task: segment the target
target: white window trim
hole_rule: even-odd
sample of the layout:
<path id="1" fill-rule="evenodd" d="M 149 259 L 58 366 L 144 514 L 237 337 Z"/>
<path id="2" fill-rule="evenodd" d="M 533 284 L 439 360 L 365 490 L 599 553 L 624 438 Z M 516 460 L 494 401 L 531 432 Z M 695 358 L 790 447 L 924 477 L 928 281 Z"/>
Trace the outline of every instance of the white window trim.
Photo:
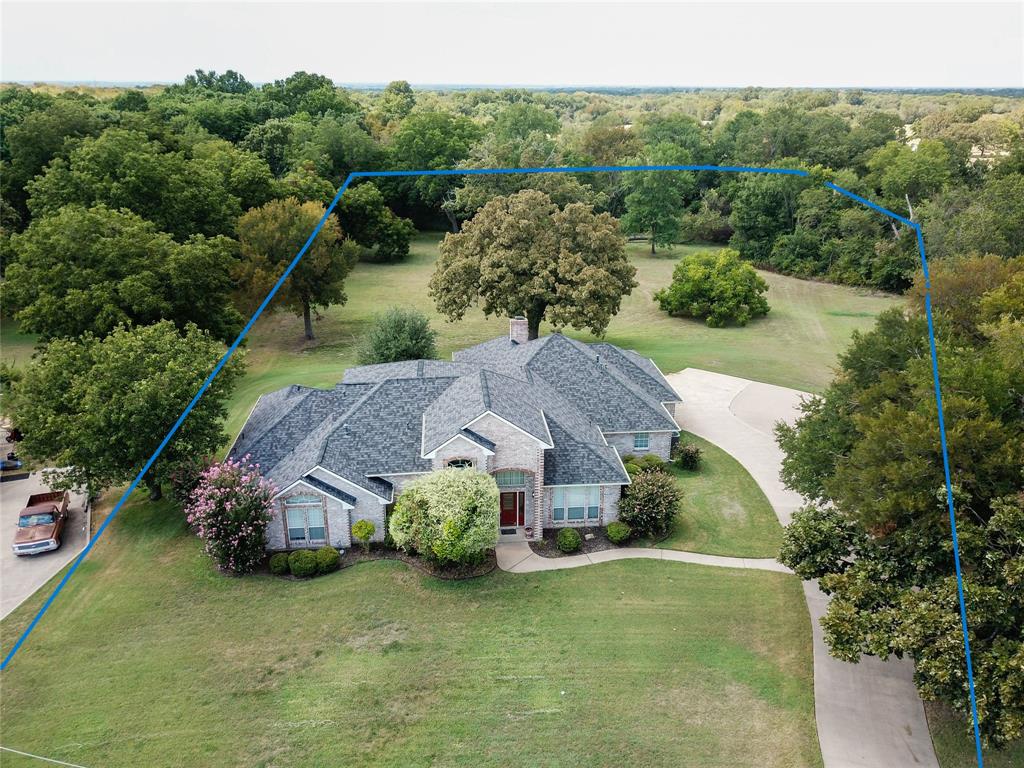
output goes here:
<path id="1" fill-rule="evenodd" d="M 633 451 L 642 451 L 647 452 L 651 450 L 650 432 L 638 432 L 633 434 Z M 638 440 L 642 437 L 647 444 L 643 446 L 638 445 Z"/>
<path id="2" fill-rule="evenodd" d="M 551 516 L 552 524 L 556 526 L 577 525 L 600 525 L 603 494 L 602 485 L 552 486 L 551 507 Z M 576 493 L 583 492 L 583 516 L 579 518 L 573 518 L 569 516 L 569 505 L 567 495 L 569 491 Z M 560 491 L 562 496 L 562 506 L 557 506 L 557 499 Z M 563 515 L 561 519 L 556 518 L 556 509 L 561 510 Z M 592 517 L 589 513 L 595 506 L 597 510 L 597 515 Z"/>

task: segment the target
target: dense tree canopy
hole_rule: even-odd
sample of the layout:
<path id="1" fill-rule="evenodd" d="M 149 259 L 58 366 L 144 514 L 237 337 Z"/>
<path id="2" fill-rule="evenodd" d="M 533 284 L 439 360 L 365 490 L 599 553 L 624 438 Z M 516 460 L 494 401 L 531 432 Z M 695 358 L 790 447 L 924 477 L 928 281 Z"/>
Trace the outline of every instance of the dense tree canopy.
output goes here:
<path id="1" fill-rule="evenodd" d="M 192 236 L 182 245 L 137 215 L 98 206 L 89 209 L 67 205 L 54 215 L 34 221 L 26 231 L 11 238 L 16 261 L 8 268 L 3 288 L 6 307 L 12 311 L 21 328 L 47 338 L 74 337 L 89 332 L 102 336 L 122 324 L 146 325 L 162 319 L 171 320 L 180 327 L 192 322 L 224 341 L 232 339 L 241 328 L 242 319 L 231 303 L 231 273 L 236 263 L 236 244 L 227 237 Z"/>
<path id="2" fill-rule="evenodd" d="M 132 329 L 119 328 L 102 339 L 87 333 L 78 340 L 53 340 L 25 370 L 14 390 L 12 405 L 13 420 L 24 436 L 19 450 L 45 466 L 66 467 L 54 472 L 55 488 L 85 488 L 93 495 L 106 487 L 129 482 L 145 464 L 225 351 L 223 345 L 192 325 L 181 332 L 171 322 L 162 322 Z M 161 484 L 176 464 L 219 451 L 227 439 L 222 423 L 226 413 L 225 403 L 243 368 L 237 355 L 223 367 L 145 478 L 153 496 L 159 497 Z"/>
<path id="3" fill-rule="evenodd" d="M 805 578 L 816 578 L 833 599 L 822 624 L 833 655 L 855 662 L 861 654 L 914 657 L 917 688 L 925 698 L 945 701 L 970 721 L 967 687 L 938 424 L 925 320 L 920 314 L 893 310 L 881 316 L 873 331 L 858 336 L 840 362 L 839 376 L 821 397 L 807 401 L 796 427 L 778 426 L 777 433 L 784 452 L 783 477 L 787 485 L 813 501 L 812 505 L 796 515 L 787 532 L 782 559 Z M 1021 566 L 1024 561 L 1024 425 L 1020 400 L 1024 375 L 1024 326 L 1018 314 L 993 311 L 986 324 L 969 326 L 992 291 L 993 263 L 982 260 L 967 265 L 971 278 L 936 277 L 936 328 L 949 456 L 982 734 L 995 746 L 1020 738 L 1024 724 L 1024 597 Z"/>
<path id="4" fill-rule="evenodd" d="M 451 319 L 460 319 L 471 305 L 480 302 L 486 315 L 524 315 L 528 320 L 530 338 L 537 338 L 542 319 L 558 327 L 569 325 L 602 334 L 619 308 L 622 298 L 635 288 L 635 268 L 628 261 L 617 221 L 607 214 L 595 214 L 589 206 L 574 202 L 561 209 L 541 191 L 526 190 L 490 201 L 464 227 L 462 233 L 446 235 L 430 289 L 439 311 Z"/>

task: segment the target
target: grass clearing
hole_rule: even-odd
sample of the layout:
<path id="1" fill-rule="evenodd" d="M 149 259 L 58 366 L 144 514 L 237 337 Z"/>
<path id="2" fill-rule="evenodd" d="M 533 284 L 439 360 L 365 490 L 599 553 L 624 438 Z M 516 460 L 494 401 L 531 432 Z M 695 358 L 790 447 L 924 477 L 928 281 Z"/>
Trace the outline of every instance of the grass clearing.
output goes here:
<path id="1" fill-rule="evenodd" d="M 974 741 L 968 725 L 945 705 L 935 702 L 925 702 L 925 709 L 932 738 L 940 768 L 978 768 Z M 1018 740 L 1002 750 L 983 749 L 983 760 L 986 768 L 1020 768 L 1024 763 L 1024 740 Z"/>
<path id="2" fill-rule="evenodd" d="M 835 360 L 848 343 L 852 331 L 870 328 L 877 313 L 901 301 L 897 297 L 768 273 L 770 314 L 744 328 L 712 329 L 697 321 L 669 317 L 653 302 L 653 294 L 670 282 L 673 268 L 681 255 L 701 248 L 681 245 L 651 257 L 644 243 L 631 243 L 626 247 L 638 271 L 638 287 L 626 300 L 607 331 L 606 340 L 651 357 L 666 372 L 696 367 L 808 391 L 820 391 L 830 381 Z M 347 304 L 327 309 L 313 325 L 319 340 L 308 345 L 303 338 L 301 318 L 281 313 L 262 318 L 253 329 L 248 347 L 249 371 L 235 392 L 228 431 L 236 434 L 258 395 L 291 383 L 326 387 L 340 380 L 345 369 L 356 363 L 356 346 L 377 313 L 395 304 L 424 311 L 439 334 L 439 355 L 447 359 L 456 350 L 507 333 L 507 319 L 487 316 L 472 307 L 462 321 L 451 323 L 437 313 L 427 291 L 441 237 L 439 233 L 419 233 L 413 242 L 409 259 L 399 264 L 359 264 L 346 281 Z M 569 334 L 584 341 L 595 340 L 592 335 L 569 330 Z"/>
<path id="3" fill-rule="evenodd" d="M 670 470 L 684 493 L 675 528 L 667 539 L 659 543 L 658 547 L 718 555 L 757 558 L 776 557 L 782 542 L 782 528 L 768 500 L 754 480 L 741 464 L 723 450 L 695 435 L 683 431 L 679 440 L 696 444 L 703 452 L 701 469 L 695 472 L 682 470 L 670 465 Z"/>
<path id="4" fill-rule="evenodd" d="M 441 582 L 394 562 L 369 563 L 304 583 L 266 577 L 228 578 L 215 573 L 169 503 L 146 504 L 140 493 L 118 518 L 6 672 L 1 708 L 4 745 L 83 765 L 368 766 L 818 766 L 809 621 L 798 580 L 788 575 L 636 560 L 567 571 L 520 575 L 498 572 L 469 582 Z M 7 650 L 50 590 L 44 590 L 0 624 L 0 641 Z M 47 728 L 39 728 L 38 712 L 48 712 Z"/>

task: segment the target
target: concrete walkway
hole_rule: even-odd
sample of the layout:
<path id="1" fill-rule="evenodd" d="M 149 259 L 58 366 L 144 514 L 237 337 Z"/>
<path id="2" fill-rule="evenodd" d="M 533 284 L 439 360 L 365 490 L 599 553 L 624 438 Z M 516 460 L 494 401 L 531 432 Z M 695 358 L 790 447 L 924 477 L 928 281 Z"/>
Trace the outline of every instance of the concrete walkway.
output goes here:
<path id="1" fill-rule="evenodd" d="M 814 582 L 804 582 L 803 586 L 812 623 L 816 716 L 819 739 L 825 768 L 938 768 L 921 700 L 912 682 L 913 664 L 908 660 L 883 662 L 874 657 L 863 657 L 857 665 L 832 659 L 824 643 L 820 622 L 829 601 Z M 677 414 L 677 422 L 686 430 L 714 443 L 738 460 L 750 472 L 771 503 L 782 525 L 803 502 L 799 495 L 785 488 L 779 478 L 782 455 L 773 438 L 772 428 L 777 419 L 792 423 L 798 414 L 798 406 L 806 393 L 696 369 L 688 369 L 666 377 L 684 401 Z"/>
<path id="2" fill-rule="evenodd" d="M 793 573 L 787 567 L 772 559 L 755 559 L 727 557 L 656 548 L 617 548 L 586 554 L 550 558 L 539 555 L 532 550 L 526 541 L 500 544 L 496 547 L 497 565 L 503 570 L 513 573 L 523 573 L 574 568 L 617 560 L 641 558 L 673 561 L 720 567 L 763 570 L 785 573 Z"/>

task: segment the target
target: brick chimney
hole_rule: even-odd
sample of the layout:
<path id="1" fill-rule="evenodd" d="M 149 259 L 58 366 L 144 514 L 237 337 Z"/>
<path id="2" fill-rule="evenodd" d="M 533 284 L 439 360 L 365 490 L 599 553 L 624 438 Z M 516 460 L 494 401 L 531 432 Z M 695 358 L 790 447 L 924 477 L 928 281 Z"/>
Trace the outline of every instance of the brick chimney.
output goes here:
<path id="1" fill-rule="evenodd" d="M 518 344 L 525 344 L 529 339 L 529 333 L 528 322 L 526 318 L 521 316 L 510 317 L 509 334 L 510 340 Z"/>

